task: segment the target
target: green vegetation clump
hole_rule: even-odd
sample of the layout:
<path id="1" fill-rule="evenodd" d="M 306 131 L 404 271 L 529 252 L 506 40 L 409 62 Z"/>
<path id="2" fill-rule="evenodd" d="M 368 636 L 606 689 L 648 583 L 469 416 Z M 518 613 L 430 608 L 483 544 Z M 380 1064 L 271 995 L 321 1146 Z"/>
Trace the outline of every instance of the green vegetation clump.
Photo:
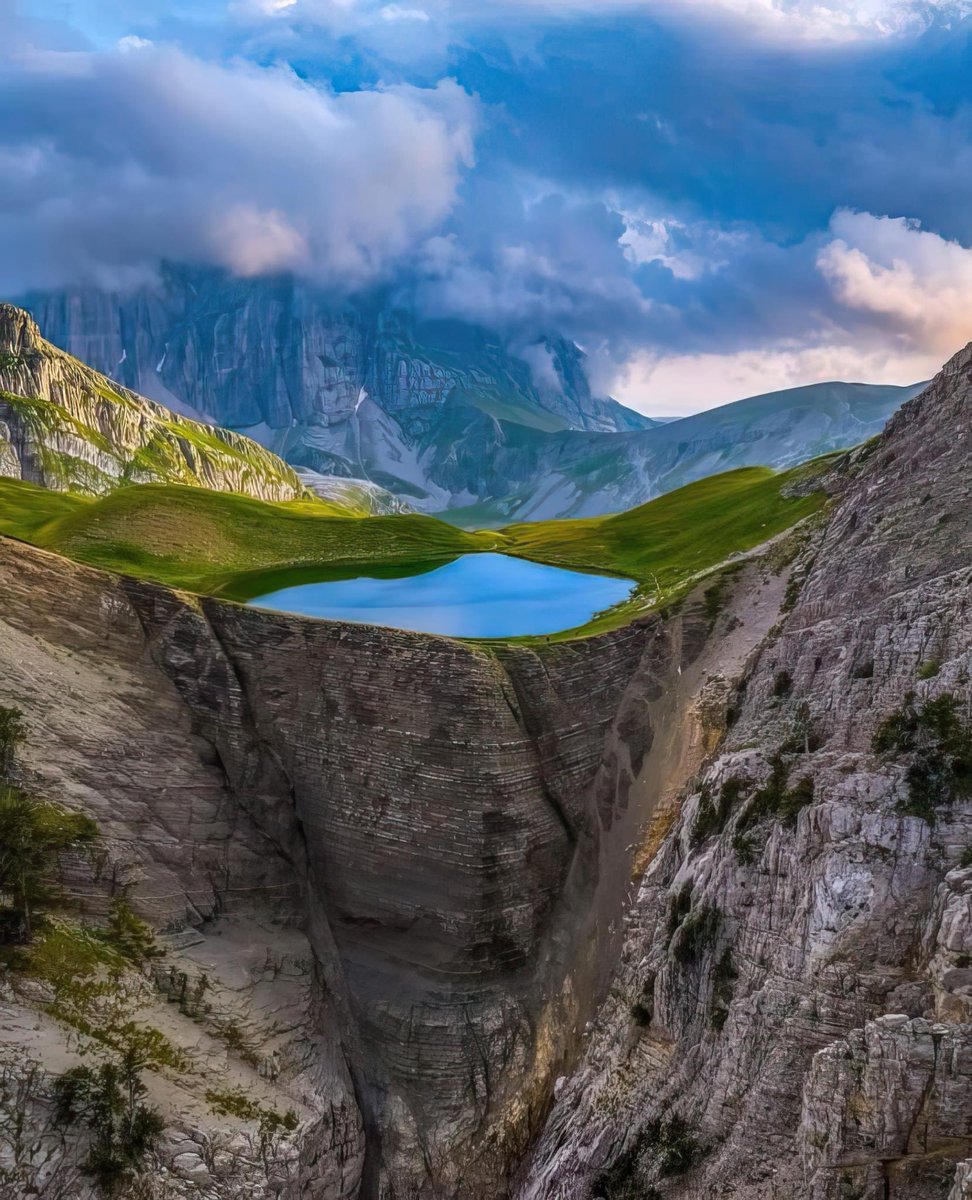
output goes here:
<path id="1" fill-rule="evenodd" d="M 721 914 L 717 907 L 710 905 L 692 906 L 692 882 L 687 882 L 670 900 L 667 934 L 667 947 L 675 960 L 684 966 L 691 965 L 717 938 L 721 923 Z"/>
<path id="2" fill-rule="evenodd" d="M 92 1132 L 91 1145 L 83 1167 L 107 1196 L 115 1196 L 124 1182 L 138 1172 L 156 1144 L 164 1128 L 164 1123 L 159 1112 L 145 1103 L 146 1089 L 141 1077 L 145 1062 L 135 1047 L 128 1049 L 115 1060 L 102 1063 L 97 1067 L 79 1066 L 59 1077 L 55 1084 L 55 1125 L 60 1128 L 80 1125 Z"/>
<path id="3" fill-rule="evenodd" d="M 735 838 L 741 840 L 748 831 L 764 819 L 777 819 L 784 825 L 792 828 L 795 824 L 800 810 L 812 802 L 814 797 L 814 784 L 811 776 L 802 776 L 793 788 L 788 786 L 790 768 L 782 753 L 778 752 L 769 759 L 771 770 L 768 779 L 755 793 L 741 815 L 735 831 Z"/>
<path id="4" fill-rule="evenodd" d="M 691 900 L 693 887 L 692 882 L 688 881 L 682 887 L 670 900 L 668 923 L 667 929 L 669 944 L 674 933 L 691 910 Z"/>
<path id="5" fill-rule="evenodd" d="M 269 1164 L 270 1155 L 278 1141 L 285 1133 L 292 1132 L 299 1126 L 298 1115 L 292 1110 L 281 1112 L 252 1100 L 241 1088 L 231 1089 L 216 1089 L 207 1091 L 206 1099 L 213 1111 L 222 1116 L 233 1116 L 239 1119 L 256 1122 L 258 1126 L 261 1156 L 265 1165 Z"/>
<path id="6" fill-rule="evenodd" d="M 739 975 L 734 967 L 731 948 L 727 947 L 715 967 L 712 978 L 713 996 L 710 1023 L 715 1030 L 721 1031 L 726 1023 L 734 992 L 734 984 Z"/>
<path id="7" fill-rule="evenodd" d="M 780 611 L 784 614 L 791 612 L 796 605 L 806 579 L 802 572 L 794 571 L 788 579 L 781 604 Z"/>
<path id="8" fill-rule="evenodd" d="M 697 847 L 709 838 L 721 832 L 738 801 L 746 785 L 745 781 L 739 777 L 733 776 L 723 782 L 717 797 L 713 798 L 711 789 L 707 787 L 703 788 L 695 821 L 693 825 L 691 838 L 693 846 Z"/>
<path id="9" fill-rule="evenodd" d="M 29 943 L 46 910 L 60 902 L 60 894 L 50 881 L 57 868 L 61 854 L 69 849 L 91 842 L 97 834 L 97 827 L 90 818 L 38 800 L 16 787 L 0 784 L 0 943 Z"/>
<path id="10" fill-rule="evenodd" d="M 611 1165 L 595 1181 L 593 1194 L 609 1200 L 656 1200 L 661 1195 L 654 1186 L 643 1181 L 645 1176 L 653 1175 L 661 1179 L 684 1174 L 698 1164 L 704 1152 L 703 1147 L 685 1119 L 676 1113 L 649 1121 Z"/>
<path id="11" fill-rule="evenodd" d="M 651 1153 L 657 1164 L 659 1174 L 662 1178 L 683 1174 L 696 1166 L 702 1155 L 702 1147 L 686 1121 L 676 1113 L 648 1123 L 643 1130 L 644 1148 Z"/>
<path id="12" fill-rule="evenodd" d="M 731 844 L 733 851 L 741 864 L 750 865 L 756 860 L 756 845 L 754 837 L 745 833 L 736 831 L 733 836 Z"/>
<path id="13" fill-rule="evenodd" d="M 718 936 L 722 921 L 721 911 L 715 905 L 703 905 L 689 913 L 679 927 L 671 945 L 674 959 L 683 966 L 689 966 L 698 960 L 706 950 L 714 944 Z"/>
<path id="14" fill-rule="evenodd" d="M 8 707 L 0 706 L 0 780 L 8 777 L 12 768 L 15 755 L 19 747 L 26 738 L 27 731 L 22 711 L 15 707 Z"/>
<path id="15" fill-rule="evenodd" d="M 708 623 L 710 629 L 712 629 L 726 602 L 729 581 L 727 577 L 728 572 L 723 572 L 714 583 L 703 591 L 703 602 Z"/>
<path id="16" fill-rule="evenodd" d="M 215 1089 L 206 1091 L 206 1101 L 217 1115 L 232 1116 L 242 1120 L 256 1121 L 265 1126 L 271 1131 L 292 1131 L 297 1128 L 299 1121 L 296 1113 L 292 1110 L 282 1113 L 269 1108 L 250 1098 L 243 1089 Z"/>
<path id="17" fill-rule="evenodd" d="M 158 957 L 163 953 L 157 943 L 155 934 L 151 927 L 134 913 L 125 897 L 115 897 L 111 902 L 107 926 L 99 932 L 105 942 L 133 964 L 140 965 L 150 959 Z"/>
<path id="18" fill-rule="evenodd" d="M 941 661 L 937 658 L 933 658 L 925 661 L 918 668 L 917 675 L 920 680 L 928 680 L 938 675 L 941 667 Z"/>
<path id="19" fill-rule="evenodd" d="M 955 795 L 967 795 L 972 789 L 972 726 L 951 694 L 943 694 L 919 706 L 914 693 L 908 693 L 900 709 L 888 716 L 875 733 L 872 745 L 874 752 L 887 758 L 902 759 L 907 763 L 906 779 L 909 797 L 900 810 L 935 824 L 937 808 L 951 802 Z"/>

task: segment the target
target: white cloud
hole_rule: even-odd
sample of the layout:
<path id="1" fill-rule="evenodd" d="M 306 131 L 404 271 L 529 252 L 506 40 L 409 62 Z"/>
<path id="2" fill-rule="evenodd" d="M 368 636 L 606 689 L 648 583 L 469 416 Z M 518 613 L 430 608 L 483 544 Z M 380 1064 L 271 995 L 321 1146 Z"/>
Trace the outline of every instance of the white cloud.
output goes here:
<path id="1" fill-rule="evenodd" d="M 409 86 L 336 94 L 307 85 L 287 69 L 204 62 L 173 48 L 149 45 L 125 52 L 81 53 L 25 52 L 0 64 L 0 109 L 17 115 L 0 126 L 4 187 L 0 193 L 0 286 L 9 294 L 27 286 L 52 286 L 81 279 L 104 282 L 147 278 L 161 256 L 223 267 L 244 275 L 290 269 L 336 287 L 373 283 L 411 253 L 452 210 L 462 170 L 472 163 L 477 104 L 448 79 L 432 89 Z"/>
<path id="2" fill-rule="evenodd" d="M 972 249 L 923 229 L 916 221 L 842 210 L 834 215 L 829 228 L 834 237 L 821 251 L 816 262 L 838 300 L 848 308 L 866 315 L 893 340 L 912 352 L 940 356 L 952 353 L 972 338 Z"/>
<path id="3" fill-rule="evenodd" d="M 610 390 L 618 400 L 643 413 L 664 416 L 687 415 L 754 395 L 825 381 L 910 384 L 932 376 L 941 365 L 944 356 L 904 350 L 893 345 L 865 349 L 847 342 L 837 341 L 829 345 L 762 350 L 748 350 L 722 354 L 661 355 L 645 353 L 634 356 L 616 377 Z"/>
<path id="4" fill-rule="evenodd" d="M 117 45 L 118 50 L 124 53 L 137 51 L 152 46 L 151 41 L 136 35 L 128 35 L 119 39 Z"/>
<path id="5" fill-rule="evenodd" d="M 426 0 L 419 19 L 474 25 L 515 17 L 569 20 L 590 14 L 639 11 L 682 18 L 695 12 L 703 15 L 722 16 L 750 25 L 757 33 L 784 38 L 814 41 L 843 41 L 898 36 L 926 28 L 932 16 L 961 18 L 972 11 L 970 0 L 496 0 L 485 10 L 480 0 Z M 351 13 L 360 27 L 389 10 L 416 11 L 399 4 L 383 4 L 382 0 L 244 0 L 246 7 L 267 13 L 283 11 L 332 26 L 341 18 L 346 22 Z"/>
<path id="6" fill-rule="evenodd" d="M 428 13 L 423 9 L 407 7 L 395 3 L 385 5 L 380 11 L 379 15 L 383 20 L 391 22 L 404 21 L 418 21 L 426 24 L 431 19 Z"/>
<path id="7" fill-rule="evenodd" d="M 739 18 L 770 34 L 813 41 L 843 41 L 904 35 L 926 28 L 933 13 L 953 13 L 963 15 L 971 9 L 966 0 L 932 0 L 928 3 L 912 0 L 682 0 L 664 5 L 668 7 L 708 9 Z"/>

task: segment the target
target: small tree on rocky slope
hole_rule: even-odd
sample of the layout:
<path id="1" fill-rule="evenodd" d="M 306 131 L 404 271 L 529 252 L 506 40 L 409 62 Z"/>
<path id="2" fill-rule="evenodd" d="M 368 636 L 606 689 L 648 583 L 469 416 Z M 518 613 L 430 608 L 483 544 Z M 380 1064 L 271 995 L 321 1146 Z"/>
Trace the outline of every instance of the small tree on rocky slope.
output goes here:
<path id="1" fill-rule="evenodd" d="M 57 869 L 60 855 L 69 848 L 91 841 L 97 832 L 96 824 L 89 818 L 38 800 L 16 787 L 0 784 L 0 942 L 28 942 L 35 930 L 37 913 L 58 900 L 58 891 L 50 882 Z"/>
<path id="2" fill-rule="evenodd" d="M 143 1103 L 147 1091 L 140 1076 L 146 1063 L 135 1043 L 126 1048 L 117 1061 L 107 1061 L 97 1067 L 79 1066 L 59 1077 L 55 1086 L 55 1122 L 58 1126 L 83 1125 L 90 1130 L 92 1137 L 84 1168 L 108 1196 L 115 1195 L 122 1182 L 140 1168 L 165 1126 L 158 1111 Z"/>

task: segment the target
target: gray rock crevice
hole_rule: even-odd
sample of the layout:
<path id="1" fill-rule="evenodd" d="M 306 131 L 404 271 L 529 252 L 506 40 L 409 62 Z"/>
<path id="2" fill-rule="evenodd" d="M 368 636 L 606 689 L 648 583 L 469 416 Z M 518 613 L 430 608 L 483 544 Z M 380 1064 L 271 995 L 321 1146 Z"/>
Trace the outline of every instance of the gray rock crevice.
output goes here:
<path id="1" fill-rule="evenodd" d="M 972 630 L 970 486 L 972 355 L 966 350 L 855 461 L 815 549 L 798 568 L 791 610 L 753 658 L 734 725 L 717 753 L 690 787 L 687 802 L 651 861 L 629 914 L 618 967 L 575 1074 L 563 1085 L 520 1190 L 523 1200 L 573 1200 L 648 1192 L 673 1200 L 720 1194 L 750 1200 L 814 1199 L 921 1200 L 958 1194 L 972 1139 L 968 1044 L 972 1024 L 965 965 L 970 934 L 966 854 L 972 839 L 972 802 L 961 786 L 937 794 L 930 811 L 916 802 L 909 755 L 874 750 L 873 735 L 912 696 L 917 709 L 942 697 L 969 725 Z"/>

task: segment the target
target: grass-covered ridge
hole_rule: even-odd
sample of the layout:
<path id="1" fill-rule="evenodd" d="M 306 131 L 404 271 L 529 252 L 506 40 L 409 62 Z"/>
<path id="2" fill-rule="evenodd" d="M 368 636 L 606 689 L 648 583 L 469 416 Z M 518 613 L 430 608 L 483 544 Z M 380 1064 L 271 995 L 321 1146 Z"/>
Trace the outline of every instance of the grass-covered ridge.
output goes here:
<path id="1" fill-rule="evenodd" d="M 735 555 L 749 551 L 820 509 L 825 498 L 822 492 L 796 496 L 783 494 L 811 468 L 776 474 L 765 468 L 746 468 L 697 482 L 625 513 L 597 518 L 518 525 L 495 531 L 465 531 L 428 516 L 413 514 L 356 518 L 343 508 L 320 501 L 263 502 L 238 495 L 172 485 L 134 485 L 97 498 L 52 493 L 18 481 L 0 479 L 0 534 L 8 534 L 92 566 L 154 580 L 189 591 L 243 601 L 297 583 L 359 575 L 411 574 L 434 567 L 467 553 L 497 551 L 557 566 L 629 577 L 638 585 L 634 598 L 572 634 L 614 627 L 639 613 L 668 602 Z"/>
<path id="2" fill-rule="evenodd" d="M 594 518 L 530 523 L 504 528 L 505 552 L 567 568 L 615 573 L 636 580 L 639 587 L 629 602 L 591 620 L 581 632 L 590 633 L 613 627 L 645 611 L 676 601 L 693 585 L 734 556 L 750 551 L 822 509 L 827 497 L 821 489 L 797 496 L 787 494 L 796 483 L 808 483 L 830 463 L 826 459 L 781 473 L 760 467 L 742 468 L 700 480 L 624 513 Z"/>
<path id="3" fill-rule="evenodd" d="M 295 582 L 353 574 L 410 569 L 488 547 L 496 538 L 457 530 L 435 519 L 414 514 L 370 517 L 355 516 L 342 506 L 322 501 L 263 502 L 239 495 L 173 485 L 152 484 L 122 488 L 98 499 L 53 493 L 18 481 L 0 479 L 0 534 L 5 533 L 92 566 L 154 580 L 190 591 L 244 600 Z"/>

